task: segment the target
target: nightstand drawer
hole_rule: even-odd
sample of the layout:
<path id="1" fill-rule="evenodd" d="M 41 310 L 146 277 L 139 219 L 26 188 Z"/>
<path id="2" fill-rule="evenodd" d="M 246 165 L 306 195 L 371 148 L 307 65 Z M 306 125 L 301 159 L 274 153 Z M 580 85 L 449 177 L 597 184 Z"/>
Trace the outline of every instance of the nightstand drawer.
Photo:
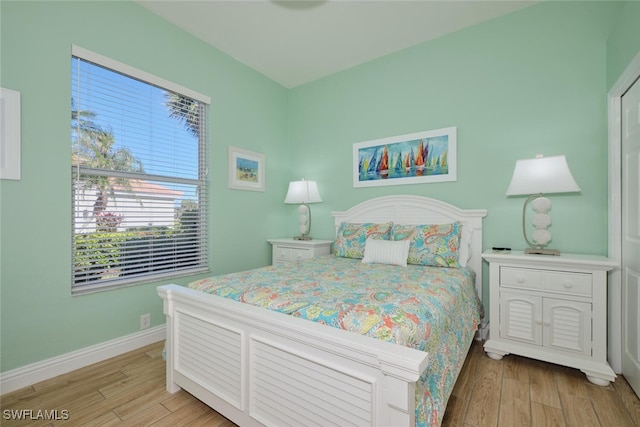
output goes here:
<path id="1" fill-rule="evenodd" d="M 542 289 L 542 274 L 539 270 L 505 267 L 500 267 L 500 286 L 512 287 L 530 289 Z"/>
<path id="2" fill-rule="evenodd" d="M 292 262 L 309 259 L 322 256 L 329 254 L 333 241 L 327 240 L 298 240 L 291 238 L 282 238 L 278 239 L 269 239 L 268 241 L 272 246 L 272 264 L 288 262 Z"/>
<path id="3" fill-rule="evenodd" d="M 273 259 L 275 261 L 295 261 L 312 258 L 312 251 L 308 249 L 298 248 L 292 248 L 280 246 L 276 246 L 273 250 L 274 250 Z"/>
<path id="4" fill-rule="evenodd" d="M 559 272 L 557 273 L 548 272 L 544 274 L 544 289 L 549 291 L 566 293 L 584 296 L 591 297 L 592 293 L 592 274 L 566 273 Z"/>

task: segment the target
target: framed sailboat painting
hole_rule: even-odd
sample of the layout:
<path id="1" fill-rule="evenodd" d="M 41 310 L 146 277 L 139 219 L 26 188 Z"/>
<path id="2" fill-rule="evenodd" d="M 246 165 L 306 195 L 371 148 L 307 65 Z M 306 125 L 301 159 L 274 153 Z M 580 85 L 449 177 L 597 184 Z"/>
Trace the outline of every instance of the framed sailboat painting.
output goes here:
<path id="1" fill-rule="evenodd" d="M 353 187 L 362 187 L 428 183 L 452 181 L 456 180 L 457 166 L 456 157 L 457 127 L 450 127 L 426 131 L 362 142 L 353 144 Z"/>

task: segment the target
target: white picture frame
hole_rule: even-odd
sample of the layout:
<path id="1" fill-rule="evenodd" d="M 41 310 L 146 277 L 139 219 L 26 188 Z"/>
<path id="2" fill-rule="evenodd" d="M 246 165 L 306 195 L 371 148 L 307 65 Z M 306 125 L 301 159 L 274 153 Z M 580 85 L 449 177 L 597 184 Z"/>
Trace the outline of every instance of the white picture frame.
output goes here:
<path id="1" fill-rule="evenodd" d="M 0 179 L 20 180 L 21 176 L 20 142 L 20 92 L 4 88 L 0 88 Z"/>
<path id="2" fill-rule="evenodd" d="M 457 127 L 450 127 L 361 142 L 353 144 L 353 187 L 364 187 L 394 185 L 417 184 L 456 181 L 457 177 Z"/>
<path id="3" fill-rule="evenodd" d="M 229 171 L 228 182 L 228 186 L 232 189 L 265 192 L 265 159 L 263 154 L 236 147 L 229 146 L 228 153 L 228 167 Z"/>

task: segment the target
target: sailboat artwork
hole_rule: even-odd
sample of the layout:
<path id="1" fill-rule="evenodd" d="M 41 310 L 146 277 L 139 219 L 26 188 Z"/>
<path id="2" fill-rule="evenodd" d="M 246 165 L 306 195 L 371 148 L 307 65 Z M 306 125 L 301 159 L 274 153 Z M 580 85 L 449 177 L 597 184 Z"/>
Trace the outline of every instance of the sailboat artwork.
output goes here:
<path id="1" fill-rule="evenodd" d="M 446 128 L 363 142 L 353 144 L 354 168 L 354 186 L 358 187 L 388 185 L 456 181 L 456 127 Z"/>

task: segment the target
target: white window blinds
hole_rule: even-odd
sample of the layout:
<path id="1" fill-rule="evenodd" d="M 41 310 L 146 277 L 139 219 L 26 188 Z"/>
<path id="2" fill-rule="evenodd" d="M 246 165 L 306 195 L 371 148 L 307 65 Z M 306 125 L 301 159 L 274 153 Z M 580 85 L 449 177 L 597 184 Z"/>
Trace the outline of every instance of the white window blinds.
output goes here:
<path id="1" fill-rule="evenodd" d="M 73 221 L 73 294 L 134 284 L 163 277 L 194 273 L 207 270 L 206 129 L 209 98 L 136 69 L 74 46 L 72 53 L 72 97 L 71 101 Z"/>

